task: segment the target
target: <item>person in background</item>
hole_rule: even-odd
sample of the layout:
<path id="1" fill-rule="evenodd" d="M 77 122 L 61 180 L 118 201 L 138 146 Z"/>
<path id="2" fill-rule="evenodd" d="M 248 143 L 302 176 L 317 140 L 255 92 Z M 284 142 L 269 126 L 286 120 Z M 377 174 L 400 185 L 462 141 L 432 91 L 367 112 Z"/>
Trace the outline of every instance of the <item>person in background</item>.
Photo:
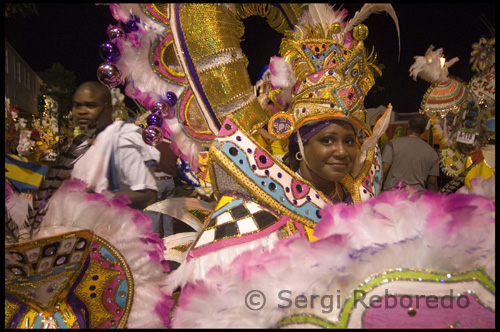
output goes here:
<path id="1" fill-rule="evenodd" d="M 418 114 L 413 117 L 409 120 L 408 135 L 404 137 L 399 137 L 390 141 L 385 147 L 382 155 L 383 177 L 383 190 L 390 190 L 403 185 L 414 187 L 419 195 L 426 189 L 434 192 L 438 192 L 439 161 L 439 157 L 436 151 L 426 142 L 420 137 L 424 132 L 428 121 L 424 115 Z"/>
<path id="2" fill-rule="evenodd" d="M 146 145 L 143 140 L 140 127 L 123 121 L 113 121 L 112 115 L 113 111 L 111 94 L 107 87 L 95 81 L 84 82 L 79 86 L 73 96 L 73 119 L 82 132 L 91 124 L 96 123 L 96 136 L 90 147 L 75 164 L 70 177 L 79 179 L 87 183 L 88 190 L 99 193 L 107 189 L 115 192 L 115 196 L 125 194 L 131 202 L 130 207 L 140 210 L 155 202 L 158 189 L 156 180 L 153 174 L 153 169 L 157 164 L 160 158 L 160 153 L 156 148 Z"/>
<path id="3" fill-rule="evenodd" d="M 170 147 L 170 143 L 166 141 L 162 141 L 158 145 L 154 146 L 159 150 L 161 155 L 159 163 L 155 170 L 154 175 L 157 182 L 158 190 L 156 200 L 156 202 L 162 201 L 166 199 L 174 197 L 176 190 L 175 180 L 178 175 L 179 177 L 179 170 L 176 163 L 177 157 Z M 149 216 L 153 223 L 153 230 L 162 238 L 174 234 L 173 223 L 173 217 L 162 213 L 146 210 L 145 214 Z"/>

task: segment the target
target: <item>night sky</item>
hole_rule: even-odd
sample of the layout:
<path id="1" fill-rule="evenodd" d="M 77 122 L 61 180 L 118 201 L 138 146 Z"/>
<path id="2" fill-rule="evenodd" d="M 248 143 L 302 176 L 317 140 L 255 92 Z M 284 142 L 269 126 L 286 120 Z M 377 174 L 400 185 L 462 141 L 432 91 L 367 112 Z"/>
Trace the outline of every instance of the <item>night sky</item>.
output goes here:
<path id="1" fill-rule="evenodd" d="M 373 44 L 379 60 L 385 67 L 382 76 L 376 82 L 376 87 L 371 90 L 365 101 L 366 108 L 392 103 L 395 112 L 417 112 L 422 98 L 430 84 L 420 79 L 415 82 L 409 75 L 409 69 L 416 55 L 423 55 L 431 44 L 438 48 L 443 48 L 445 56 L 448 60 L 457 56 L 461 60 L 449 68 L 450 75 L 468 82 L 474 74 L 469 63 L 471 46 L 482 37 L 492 38 L 492 34 L 487 26 L 495 27 L 495 5 L 491 3 L 418 4 L 404 3 L 393 3 L 399 21 L 401 45 L 400 58 L 398 62 L 398 43 L 395 25 L 390 16 L 385 14 L 373 14 L 364 23 L 369 27 L 369 37 L 364 41 L 370 51 Z M 108 41 L 106 30 L 109 25 L 116 23 L 107 6 L 90 3 L 58 4 L 48 4 L 36 3 L 39 14 L 24 18 L 19 15 L 5 20 L 5 38 L 35 71 L 44 71 L 50 68 L 53 63 L 59 62 L 68 70 L 76 74 L 77 84 L 89 80 L 97 80 L 96 72 L 98 67 L 103 61 L 99 55 L 98 49 L 103 42 Z M 278 54 L 281 35 L 268 27 L 264 19 L 256 16 L 244 20 L 246 30 L 241 45 L 250 62 L 248 67 L 252 85 L 256 81 L 260 72 L 271 56 Z M 362 3 L 350 3 L 343 6 L 349 10 L 349 19 L 362 7 Z"/>

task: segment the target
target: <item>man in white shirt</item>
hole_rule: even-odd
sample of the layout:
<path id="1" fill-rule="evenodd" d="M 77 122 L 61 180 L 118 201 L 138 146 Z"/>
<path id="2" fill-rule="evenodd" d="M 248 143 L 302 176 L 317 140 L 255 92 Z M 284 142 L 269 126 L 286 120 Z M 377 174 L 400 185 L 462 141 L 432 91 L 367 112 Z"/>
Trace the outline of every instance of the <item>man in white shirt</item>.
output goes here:
<path id="1" fill-rule="evenodd" d="M 141 210 L 155 202 L 158 188 L 153 173 L 153 169 L 159 161 L 160 154 L 157 149 L 144 143 L 141 133 L 141 128 L 133 124 L 122 121 L 113 121 L 112 115 L 113 111 L 111 95 L 109 89 L 98 82 L 91 81 L 83 83 L 79 86 L 73 96 L 73 119 L 83 132 L 92 123 L 96 123 L 96 131 L 97 135 L 91 146 L 75 164 L 71 176 L 87 183 L 90 191 L 99 192 L 106 189 L 115 192 L 115 197 L 123 193 L 131 200 L 130 207 Z"/>

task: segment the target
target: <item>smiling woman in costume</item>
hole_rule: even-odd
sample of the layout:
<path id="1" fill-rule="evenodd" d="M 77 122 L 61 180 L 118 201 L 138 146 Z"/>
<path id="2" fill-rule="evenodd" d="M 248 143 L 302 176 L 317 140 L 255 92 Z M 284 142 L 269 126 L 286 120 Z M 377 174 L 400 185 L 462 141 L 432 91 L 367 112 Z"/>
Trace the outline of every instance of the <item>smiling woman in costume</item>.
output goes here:
<path id="1" fill-rule="evenodd" d="M 176 248 L 180 267 L 166 276 L 167 285 L 161 289 L 170 294 L 180 287 L 179 302 L 171 311 L 172 327 L 397 327 L 492 326 L 494 322 L 494 198 L 471 195 L 442 195 L 426 193 L 416 200 L 403 192 L 388 192 L 380 194 L 380 156 L 376 143 L 390 117 L 391 106 L 373 129 L 365 127 L 364 99 L 379 72 L 374 53 L 367 54 L 363 44 L 369 29 L 361 23 L 372 13 L 387 12 L 398 22 L 389 4 L 366 4 L 348 20 L 346 11 L 323 4 L 297 5 L 304 11 L 300 20 L 295 19 L 296 7 L 285 4 L 182 4 L 112 4 L 113 15 L 125 24 L 140 22 L 139 29 L 126 31 L 127 37 L 115 39 L 124 52 L 116 64 L 122 69 L 127 93 L 153 112 L 152 103 L 170 91 L 177 95 L 177 102 L 164 117 L 163 134 L 173 140 L 181 158 L 194 166 L 200 146 L 210 143 L 208 168 L 217 202 L 215 209 L 205 212 L 200 205 L 159 202 L 150 207 L 164 213 L 181 213 L 194 227 L 197 232 L 176 234 L 164 239 L 168 254 Z M 274 109 L 259 108 L 263 103 L 250 94 L 244 57 L 238 44 L 242 35 L 242 18 L 258 14 L 285 33 L 280 49 L 280 56 L 271 58 L 269 99 Z M 451 316 L 444 305 L 431 311 L 424 308 L 384 308 L 360 295 L 397 298 L 407 300 L 418 295 L 435 296 L 444 300 L 450 296 L 450 284 L 461 300 L 470 303 L 470 311 L 454 310 Z M 291 141 L 287 166 L 260 142 L 259 134 L 271 139 Z M 144 66 L 134 65 L 136 55 L 141 55 Z M 360 304 L 375 304 L 371 309 Z"/>
<path id="2" fill-rule="evenodd" d="M 328 197 L 337 202 L 341 202 L 352 203 L 350 196 L 346 190 L 341 186 L 340 182 L 345 176 L 353 171 L 354 165 L 358 157 L 359 148 L 356 144 L 356 135 L 353 127 L 350 123 L 340 120 L 326 120 L 321 122 L 301 127 L 297 139 L 291 140 L 289 147 L 289 153 L 285 157 L 285 164 L 288 160 L 289 167 L 293 170 L 300 176 L 311 183 Z M 297 142 L 301 139 L 301 145 Z"/>
<path id="3" fill-rule="evenodd" d="M 345 204 L 358 203 L 377 196 L 380 190 L 381 169 L 380 152 L 376 143 L 386 127 L 392 109 L 390 105 L 373 130 L 365 124 L 364 99 L 380 72 L 374 54 L 367 54 L 363 41 L 368 36 L 368 28 L 360 23 L 372 12 L 387 12 L 398 22 L 392 7 L 386 4 L 368 5 L 349 21 L 344 21 L 348 11 L 336 10 L 327 4 L 314 4 L 304 11 L 300 23 L 292 30 L 286 30 L 280 48 L 281 57 L 272 56 L 269 66 L 270 73 L 268 99 L 274 106 L 273 115 L 268 119 L 266 138 L 273 140 L 289 139 L 289 152 L 282 162 L 257 141 L 255 132 L 242 124 L 239 117 L 231 115 L 227 117 L 209 150 L 211 162 L 209 168 L 218 204 L 185 255 L 186 260 L 172 276 L 172 281 L 179 279 L 181 284 L 203 277 L 214 265 L 225 269 L 234 257 L 247 250 L 259 247 L 265 250 L 272 248 L 277 241 L 288 238 L 303 237 L 310 241 L 318 240 L 312 233 L 321 217 L 320 211 L 328 204 Z"/>

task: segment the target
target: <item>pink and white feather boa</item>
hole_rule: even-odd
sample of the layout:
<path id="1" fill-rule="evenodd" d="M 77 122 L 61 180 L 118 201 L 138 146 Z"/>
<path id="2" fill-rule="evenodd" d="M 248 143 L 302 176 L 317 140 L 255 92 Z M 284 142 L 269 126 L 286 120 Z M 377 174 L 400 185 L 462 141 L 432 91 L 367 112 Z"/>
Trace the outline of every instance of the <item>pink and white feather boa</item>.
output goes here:
<path id="1" fill-rule="evenodd" d="M 280 290 L 286 289 L 295 294 L 326 294 L 333 289 L 343 290 L 343 297 L 371 275 L 387 269 L 398 268 L 425 269 L 454 272 L 459 272 L 482 265 L 490 278 L 495 279 L 495 206 L 494 177 L 476 185 L 480 187 L 476 191 L 487 195 L 457 193 L 448 195 L 425 192 L 420 197 L 401 191 L 384 192 L 376 198 L 353 206 L 329 205 L 321 211 L 322 217 L 313 234 L 321 239 L 315 242 L 310 242 L 301 237 L 278 241 L 265 250 L 260 246 L 240 251 L 226 266 L 217 266 L 203 272 L 203 277 L 189 276 L 190 281 L 182 288 L 178 305 L 173 312 L 172 327 L 266 328 L 275 326 L 280 320 L 290 315 L 298 313 L 297 308 L 278 309 L 278 296 L 266 296 L 265 309 L 253 311 L 245 307 L 245 297 L 251 290 L 258 290 L 265 294 L 276 294 Z M 334 323 L 338 317 L 339 310 L 335 310 L 325 317 Z M 320 306 L 307 312 L 324 318 Z M 209 261 L 210 257 L 202 256 L 196 259 Z M 174 277 L 177 270 L 168 277 Z"/>

